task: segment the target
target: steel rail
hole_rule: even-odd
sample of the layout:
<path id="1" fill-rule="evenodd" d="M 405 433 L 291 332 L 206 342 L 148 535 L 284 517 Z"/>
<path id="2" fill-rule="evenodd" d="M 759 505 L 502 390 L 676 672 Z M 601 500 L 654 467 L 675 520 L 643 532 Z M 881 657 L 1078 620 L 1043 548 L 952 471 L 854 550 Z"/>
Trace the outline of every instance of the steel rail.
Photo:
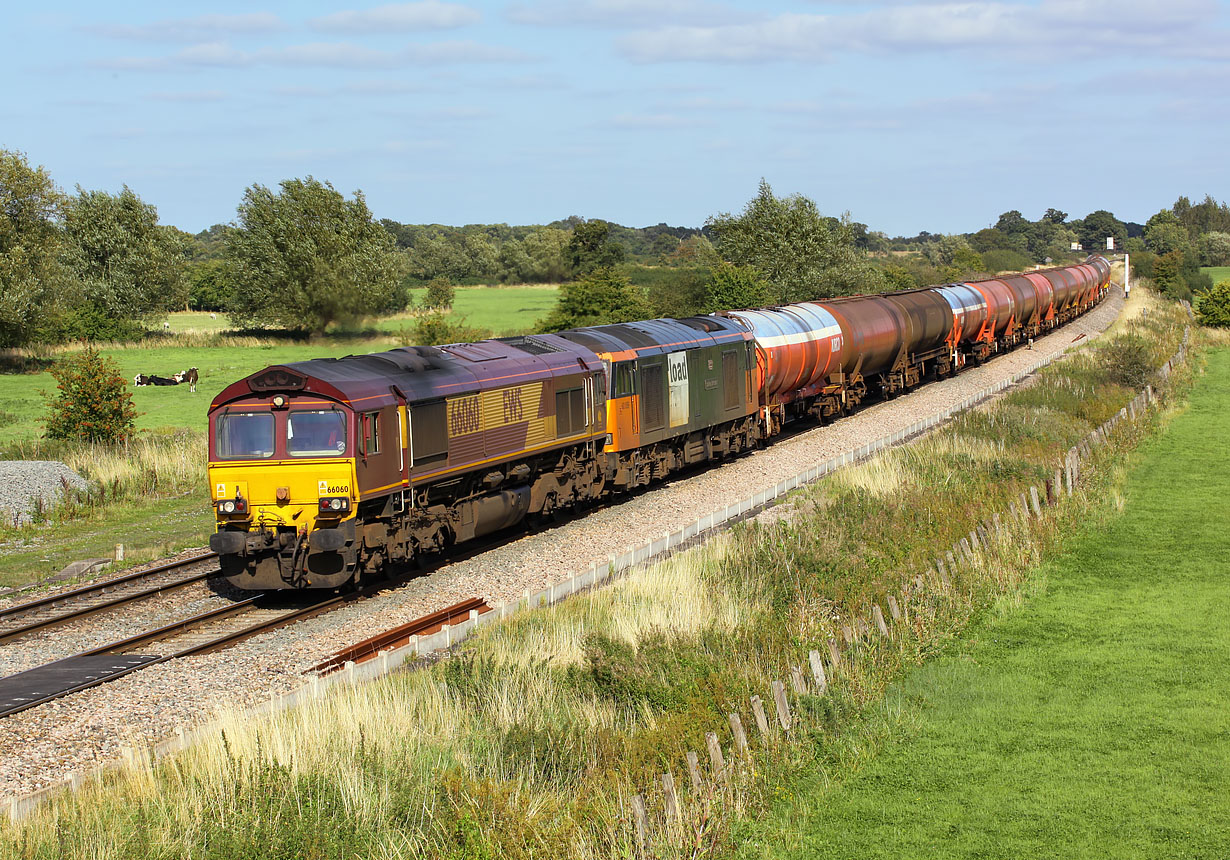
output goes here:
<path id="1" fill-rule="evenodd" d="M 101 582 L 97 582 L 68 591 L 31 601 L 23 602 L 0 610 L 0 618 L 8 617 L 68 600 L 107 590 L 115 586 L 173 570 L 180 567 L 217 558 L 217 554 L 211 551 L 193 557 L 164 563 L 153 568 L 134 572 Z"/>
<path id="2" fill-rule="evenodd" d="M 94 604 L 53 617 L 36 621 L 5 631 L 0 631 L 0 644 L 38 631 L 49 629 L 82 619 L 143 599 L 176 590 L 207 579 L 219 572 L 210 571 L 190 576 L 183 579 L 117 597 L 99 604 Z"/>
<path id="3" fill-rule="evenodd" d="M 426 615 L 400 626 L 381 633 L 341 650 L 325 661 L 313 667 L 311 671 L 326 674 L 341 667 L 347 662 L 364 662 L 377 656 L 381 651 L 407 644 L 410 636 L 434 633 L 446 625 L 468 618 L 471 611 L 476 611 L 481 614 L 491 609 L 482 598 L 472 598 Z"/>

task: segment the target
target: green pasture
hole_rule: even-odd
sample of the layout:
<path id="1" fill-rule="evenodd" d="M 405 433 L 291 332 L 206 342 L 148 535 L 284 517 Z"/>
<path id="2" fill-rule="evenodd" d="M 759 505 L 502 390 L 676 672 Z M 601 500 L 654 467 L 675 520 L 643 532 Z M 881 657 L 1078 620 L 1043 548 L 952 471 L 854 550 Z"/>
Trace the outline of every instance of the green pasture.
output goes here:
<path id="1" fill-rule="evenodd" d="M 510 286 L 456 287 L 452 315 L 464 316 L 469 325 L 488 330 L 499 336 L 520 334 L 532 329 L 535 322 L 545 316 L 554 308 L 559 296 L 557 285 L 518 285 Z M 403 314 L 382 319 L 375 324 L 378 330 L 395 333 L 402 328 L 412 328 L 414 320 L 410 314 Z M 425 288 L 411 290 L 415 308 L 419 306 L 426 292 Z"/>
<path id="2" fill-rule="evenodd" d="M 1225 280 L 1230 280 L 1230 266 L 1224 266 L 1222 267 L 1202 267 L 1201 271 L 1210 276 L 1214 284 L 1218 283 Z"/>
<path id="3" fill-rule="evenodd" d="M 1208 372 L 1193 391 L 1190 408 L 1144 450 L 1126 485 L 1123 514 L 1080 538 L 1071 550 L 1043 568 L 1037 581 L 1041 592 L 1023 608 L 973 630 L 951 654 L 911 672 L 894 690 L 878 716 L 888 740 L 866 766 L 848 775 L 814 772 L 742 835 L 742 858 L 830 857 L 835 858 L 1222 858 L 1230 856 L 1230 623 L 1230 556 L 1225 499 L 1230 496 L 1230 465 L 1223 442 L 1230 408 L 1230 349 L 1210 355 Z"/>
<path id="4" fill-rule="evenodd" d="M 212 319 L 208 312 L 179 312 L 168 317 L 170 335 L 149 343 L 104 348 L 103 352 L 116 361 L 127 381 L 139 373 L 166 376 L 196 366 L 201 378 L 195 395 L 185 386 L 131 388 L 138 413 L 138 430 L 186 427 L 203 430 L 209 401 L 227 385 L 268 365 L 320 357 L 337 357 L 389 349 L 413 337 L 414 315 L 404 313 L 363 324 L 359 329 L 337 329 L 309 342 L 261 338 L 226 341 L 229 322 L 223 313 Z M 526 332 L 556 304 L 557 286 L 458 287 L 452 313 L 465 316 L 469 324 L 503 335 Z M 46 372 L 0 373 L 0 450 L 42 434 L 43 392 L 55 393 L 55 380 Z M 196 335 L 219 335 L 220 345 L 188 345 L 178 342 Z M 416 302 L 426 290 L 416 290 Z"/>

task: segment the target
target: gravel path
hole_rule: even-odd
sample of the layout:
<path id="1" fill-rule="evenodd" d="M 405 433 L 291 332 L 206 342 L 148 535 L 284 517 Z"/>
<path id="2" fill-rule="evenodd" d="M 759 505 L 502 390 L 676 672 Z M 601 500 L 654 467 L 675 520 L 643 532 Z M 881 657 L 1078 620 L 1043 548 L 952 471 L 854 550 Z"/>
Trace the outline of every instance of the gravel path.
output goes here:
<path id="1" fill-rule="evenodd" d="M 172 735 L 176 726 L 206 722 L 218 709 L 248 706 L 302 685 L 304 671 L 331 653 L 384 630 L 470 597 L 480 596 L 492 603 L 516 599 L 527 589 L 540 589 L 636 543 L 665 533 L 874 438 L 900 430 L 1105 329 L 1122 310 L 1123 297 L 1115 292 L 1093 312 L 1035 343 L 1032 350 L 1021 349 L 906 396 L 868 408 L 832 425 L 805 432 L 718 468 L 647 491 L 558 528 L 526 536 L 466 560 L 448 564 L 400 588 L 323 616 L 246 641 L 224 652 L 160 664 L 89 691 L 0 720 L 0 747 L 6 751 L 0 766 L 0 797 L 23 794 L 120 756 L 121 748 L 140 738 L 159 739 Z M 0 667 L 30 665 L 77 648 L 79 632 L 66 630 L 48 634 L 45 641 L 0 646 Z M 22 649 L 21 656 L 8 653 L 8 648 Z"/>

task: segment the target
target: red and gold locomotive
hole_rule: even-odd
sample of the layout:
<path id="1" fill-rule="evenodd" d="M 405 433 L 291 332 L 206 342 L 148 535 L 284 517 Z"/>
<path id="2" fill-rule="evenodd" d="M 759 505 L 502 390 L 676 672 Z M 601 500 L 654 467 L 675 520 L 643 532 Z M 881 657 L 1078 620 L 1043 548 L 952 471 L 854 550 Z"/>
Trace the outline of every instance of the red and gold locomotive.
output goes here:
<path id="1" fill-rule="evenodd" d="M 1110 266 L 1101 256 L 1086 263 L 977 282 L 672 320 L 660 319 L 438 347 L 420 347 L 274 366 L 231 385 L 213 400 L 209 418 L 209 477 L 218 525 L 210 541 L 230 582 L 244 589 L 337 588 L 427 552 L 659 479 L 685 465 L 734 455 L 773 438 L 787 422 L 806 415 L 833 418 L 853 409 L 871 389 L 892 396 L 931 377 L 948 375 L 1072 319 L 1098 302 L 1109 285 Z"/>

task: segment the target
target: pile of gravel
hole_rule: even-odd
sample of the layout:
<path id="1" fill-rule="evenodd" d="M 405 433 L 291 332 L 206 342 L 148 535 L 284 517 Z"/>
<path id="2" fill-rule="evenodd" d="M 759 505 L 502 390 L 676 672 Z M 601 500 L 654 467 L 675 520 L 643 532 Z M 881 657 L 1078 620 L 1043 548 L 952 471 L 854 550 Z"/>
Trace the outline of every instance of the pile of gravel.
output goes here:
<path id="1" fill-rule="evenodd" d="M 65 485 L 83 489 L 88 486 L 86 481 L 61 461 L 0 461 L 0 514 L 6 522 L 20 525 L 30 522 L 40 500 L 44 508 L 54 507 L 62 498 Z"/>

